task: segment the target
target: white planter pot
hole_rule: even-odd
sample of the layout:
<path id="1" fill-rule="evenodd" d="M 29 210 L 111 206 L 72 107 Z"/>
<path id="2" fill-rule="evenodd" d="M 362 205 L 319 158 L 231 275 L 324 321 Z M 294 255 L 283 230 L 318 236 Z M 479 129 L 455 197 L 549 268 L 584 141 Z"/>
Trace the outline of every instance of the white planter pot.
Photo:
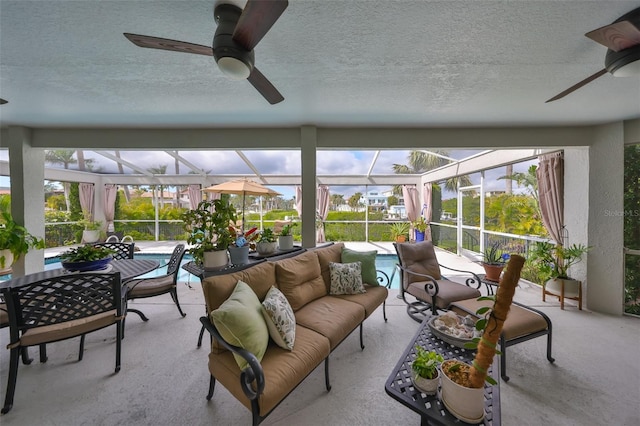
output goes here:
<path id="1" fill-rule="evenodd" d="M 14 261 L 13 255 L 9 249 L 2 249 L 4 250 L 0 250 L 0 273 L 5 273 L 9 272 Z"/>
<path id="2" fill-rule="evenodd" d="M 98 241 L 100 237 L 100 230 L 83 230 L 83 234 L 82 239 L 84 243 L 93 243 Z"/>
<path id="3" fill-rule="evenodd" d="M 439 383 L 439 379 L 440 373 L 433 379 L 429 379 L 419 376 L 416 372 L 412 370 L 412 380 L 415 387 L 427 395 L 436 395 Z"/>
<path id="4" fill-rule="evenodd" d="M 442 401 L 449 412 L 457 418 L 468 423 L 478 423 L 484 418 L 484 387 L 478 388 L 469 388 L 459 385 L 451 380 L 444 372 L 449 361 L 445 361 L 441 366 Z"/>
<path id="5" fill-rule="evenodd" d="M 580 292 L 580 288 L 581 282 L 577 280 L 570 279 L 552 278 L 546 282 L 545 287 L 546 292 L 549 293 L 560 296 L 561 295 L 563 283 L 564 283 L 564 297 L 571 298 L 579 297 Z"/>
<path id="6" fill-rule="evenodd" d="M 226 250 L 218 250 L 216 251 L 208 251 L 203 253 L 203 262 L 205 268 L 219 268 L 223 267 L 227 265 L 229 261 L 228 254 Z"/>
<path id="7" fill-rule="evenodd" d="M 279 236 L 278 239 L 278 248 L 281 250 L 289 250 L 293 248 L 293 238 L 292 234 L 287 236 Z"/>
<path id="8" fill-rule="evenodd" d="M 257 252 L 261 255 L 268 255 L 274 253 L 277 249 L 277 242 L 260 242 L 256 244 L 256 246 Z"/>

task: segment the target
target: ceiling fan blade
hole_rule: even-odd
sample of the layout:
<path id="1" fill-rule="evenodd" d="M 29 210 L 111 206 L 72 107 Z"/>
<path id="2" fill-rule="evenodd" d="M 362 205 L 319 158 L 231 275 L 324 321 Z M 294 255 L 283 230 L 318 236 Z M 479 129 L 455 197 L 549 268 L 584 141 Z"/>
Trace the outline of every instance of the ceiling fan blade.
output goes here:
<path id="1" fill-rule="evenodd" d="M 640 45 L 640 30 L 630 22 L 625 20 L 608 25 L 586 33 L 585 36 L 610 49 L 617 52 L 636 45 Z"/>
<path id="2" fill-rule="evenodd" d="M 150 48 L 196 54 L 209 56 L 213 56 L 213 51 L 212 47 L 174 40 L 156 37 L 126 33 L 124 33 L 124 36 L 137 46 L 145 48 Z"/>
<path id="3" fill-rule="evenodd" d="M 279 92 L 265 76 L 255 67 L 254 67 L 251 73 L 247 79 L 258 91 L 271 105 L 276 104 L 284 100 L 284 98 Z"/>
<path id="4" fill-rule="evenodd" d="M 7 100 L 3 99 L 0 98 L 0 105 L 5 104 L 9 103 L 8 102 Z"/>
<path id="5" fill-rule="evenodd" d="M 239 19 L 233 34 L 232 39 L 243 47 L 250 52 L 261 40 L 282 14 L 288 5 L 288 0 L 248 0 L 248 1 Z"/>
<path id="6" fill-rule="evenodd" d="M 607 73 L 606 67 L 605 68 L 590 76 L 555 96 L 544 102 L 548 103 L 562 98 L 585 85 Z"/>

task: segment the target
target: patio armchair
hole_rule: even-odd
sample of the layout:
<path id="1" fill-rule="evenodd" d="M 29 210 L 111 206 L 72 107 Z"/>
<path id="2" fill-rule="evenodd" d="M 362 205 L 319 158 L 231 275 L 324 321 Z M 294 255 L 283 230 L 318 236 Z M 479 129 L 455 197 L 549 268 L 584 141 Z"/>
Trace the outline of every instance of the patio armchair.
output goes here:
<path id="1" fill-rule="evenodd" d="M 438 309 L 446 310 L 451 303 L 462 300 L 479 298 L 481 294 L 479 289 L 482 284 L 479 277 L 474 273 L 450 268 L 438 263 L 433 244 L 429 241 L 414 243 L 394 243 L 399 262 L 398 267 L 400 271 L 400 288 L 399 295 L 407 305 L 407 313 L 413 319 L 421 323 L 429 315 L 437 315 Z M 464 284 L 449 280 L 442 276 L 441 268 L 469 275 Z M 417 299 L 413 302 L 407 299 L 407 293 Z"/>
<path id="2" fill-rule="evenodd" d="M 177 280 L 181 262 L 185 253 L 185 244 L 178 244 L 174 250 L 167 265 L 167 271 L 166 275 L 155 277 L 135 279 L 126 282 L 127 288 L 127 300 L 152 297 L 169 293 L 177 307 L 182 317 L 186 316 L 180 306 L 177 293 Z M 138 314 L 143 321 L 148 321 L 148 318 L 139 310 L 127 306 L 127 312 L 133 312 Z"/>
<path id="3" fill-rule="evenodd" d="M 114 260 L 130 259 L 134 259 L 134 243 L 116 242 L 108 241 L 110 242 L 94 243 L 91 245 L 103 247 L 109 249 L 113 251 L 112 255 Z"/>
<path id="4" fill-rule="evenodd" d="M 116 354 L 115 373 L 120 370 L 122 323 L 125 303 L 119 273 L 77 273 L 64 274 L 26 284 L 3 288 L 2 292 L 7 308 L 10 332 L 10 340 L 7 347 L 10 351 L 10 367 L 7 379 L 7 389 L 2 414 L 6 414 L 12 408 L 16 386 L 19 360 L 20 355 L 28 346 L 40 346 L 40 362 L 46 362 L 46 344 L 75 337 L 80 336 L 79 362 L 83 357 L 85 334 L 116 324 Z"/>

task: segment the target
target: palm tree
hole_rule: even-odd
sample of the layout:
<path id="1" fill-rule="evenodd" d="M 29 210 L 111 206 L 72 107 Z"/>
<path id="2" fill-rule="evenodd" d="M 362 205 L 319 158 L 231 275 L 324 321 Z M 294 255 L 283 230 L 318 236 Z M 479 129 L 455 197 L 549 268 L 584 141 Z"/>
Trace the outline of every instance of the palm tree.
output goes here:
<path id="1" fill-rule="evenodd" d="M 537 165 L 531 165 L 528 169 L 526 173 L 518 172 L 499 177 L 498 179 L 507 179 L 515 181 L 518 187 L 524 187 L 527 193 L 535 200 L 536 212 L 538 217 L 542 217 L 540 209 L 537 174 L 536 175 Z"/>
<path id="2" fill-rule="evenodd" d="M 45 162 L 48 162 L 52 164 L 62 164 L 65 169 L 69 169 L 69 164 L 74 164 L 78 162 L 74 157 L 75 150 L 67 150 L 63 149 L 61 150 L 49 150 L 45 151 Z M 62 182 L 66 207 L 66 211 L 69 212 L 70 210 L 70 201 L 69 197 L 70 189 L 70 182 Z"/>
<path id="3" fill-rule="evenodd" d="M 330 199 L 332 210 L 336 210 L 339 206 L 344 204 L 344 195 L 342 194 L 330 194 Z"/>
<path id="4" fill-rule="evenodd" d="M 407 157 L 408 165 L 394 164 L 392 167 L 395 174 L 422 174 L 447 164 L 451 161 L 444 158 L 449 156 L 449 152 L 445 150 L 434 150 L 431 152 L 427 152 L 419 150 L 412 150 Z M 458 176 L 450 178 L 445 181 L 445 188 L 452 192 L 456 192 L 459 184 L 461 186 L 469 186 L 473 184 L 467 175 L 463 176 Z M 394 194 L 398 195 L 402 195 L 402 191 L 399 185 L 394 188 Z"/>

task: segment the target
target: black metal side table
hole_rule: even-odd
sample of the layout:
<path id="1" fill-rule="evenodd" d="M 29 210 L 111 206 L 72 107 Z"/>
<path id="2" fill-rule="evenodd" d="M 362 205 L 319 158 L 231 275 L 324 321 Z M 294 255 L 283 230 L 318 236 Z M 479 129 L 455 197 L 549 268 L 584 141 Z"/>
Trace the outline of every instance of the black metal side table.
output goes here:
<path id="1" fill-rule="evenodd" d="M 474 351 L 467 350 L 456 347 L 444 342 L 432 334 L 427 324 L 428 318 L 420 326 L 418 331 L 402 355 L 385 384 L 385 393 L 417 413 L 421 415 L 421 425 L 438 425 L 442 426 L 467 424 L 462 422 L 449 413 L 437 395 L 427 395 L 416 389 L 411 379 L 411 363 L 415 356 L 415 346 L 419 345 L 428 350 L 434 350 L 441 354 L 445 360 L 450 359 L 458 359 L 467 363 L 471 363 L 475 355 Z M 495 360 L 489 373 L 499 384 L 493 385 L 485 384 L 484 394 L 485 400 L 485 417 L 481 425 L 490 426 L 500 426 L 499 369 Z"/>

